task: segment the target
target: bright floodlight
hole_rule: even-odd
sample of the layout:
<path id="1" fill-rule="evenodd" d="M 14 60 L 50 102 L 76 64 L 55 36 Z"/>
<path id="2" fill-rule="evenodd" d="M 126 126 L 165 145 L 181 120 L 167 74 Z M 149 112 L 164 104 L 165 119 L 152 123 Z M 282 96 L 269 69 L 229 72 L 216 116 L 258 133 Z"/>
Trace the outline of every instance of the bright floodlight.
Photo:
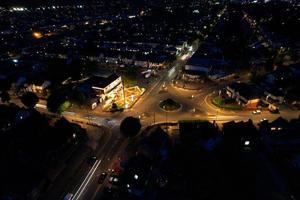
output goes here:
<path id="1" fill-rule="evenodd" d="M 135 174 L 134 177 L 135 181 L 136 180 L 139 178 L 137 174 Z"/>
<path id="2" fill-rule="evenodd" d="M 250 145 L 250 141 L 246 141 L 244 142 L 245 146 L 249 146 Z"/>

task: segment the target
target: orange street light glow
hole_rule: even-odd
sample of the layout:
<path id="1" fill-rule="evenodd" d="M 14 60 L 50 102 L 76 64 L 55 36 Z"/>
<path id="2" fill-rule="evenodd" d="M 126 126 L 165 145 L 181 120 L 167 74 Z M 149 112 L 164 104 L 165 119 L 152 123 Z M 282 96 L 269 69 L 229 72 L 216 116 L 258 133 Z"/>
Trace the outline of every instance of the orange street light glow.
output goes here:
<path id="1" fill-rule="evenodd" d="M 34 32 L 33 35 L 34 38 L 39 39 L 43 37 L 41 33 L 39 32 Z"/>

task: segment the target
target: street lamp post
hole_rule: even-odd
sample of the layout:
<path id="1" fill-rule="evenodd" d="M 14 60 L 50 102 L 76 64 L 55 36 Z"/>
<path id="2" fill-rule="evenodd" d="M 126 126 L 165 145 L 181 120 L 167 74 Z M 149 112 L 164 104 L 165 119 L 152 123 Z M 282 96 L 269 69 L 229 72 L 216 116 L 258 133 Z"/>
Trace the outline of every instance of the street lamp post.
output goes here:
<path id="1" fill-rule="evenodd" d="M 123 95 L 124 107 L 125 109 L 126 105 L 125 92 L 123 79 L 121 80 L 122 82 L 122 91 Z"/>
<path id="2" fill-rule="evenodd" d="M 168 113 L 166 109 L 166 106 L 163 106 L 164 109 L 166 114 L 166 123 L 165 121 L 166 132 L 168 132 L 167 123 L 167 113 Z"/>
<path id="3" fill-rule="evenodd" d="M 216 117 L 215 121 L 217 121 L 219 112 L 219 109 L 217 109 Z"/>

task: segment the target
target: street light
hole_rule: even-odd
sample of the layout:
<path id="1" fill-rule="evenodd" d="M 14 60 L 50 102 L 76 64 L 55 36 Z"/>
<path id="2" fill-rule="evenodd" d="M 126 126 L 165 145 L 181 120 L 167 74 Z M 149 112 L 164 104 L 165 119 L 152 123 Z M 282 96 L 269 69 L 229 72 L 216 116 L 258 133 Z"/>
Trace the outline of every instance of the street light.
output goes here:
<path id="1" fill-rule="evenodd" d="M 43 35 L 39 32 L 33 32 L 33 34 L 32 34 L 34 38 L 39 39 L 43 37 Z"/>
<path id="2" fill-rule="evenodd" d="M 250 141 L 246 140 L 244 143 L 245 146 L 249 146 L 250 145 Z"/>
<path id="3" fill-rule="evenodd" d="M 215 121 L 217 121 L 219 112 L 219 109 L 217 109 L 217 111 Z"/>
<path id="4" fill-rule="evenodd" d="M 126 101 L 125 92 L 123 79 L 121 79 L 122 89 L 123 96 L 124 106 L 126 110 L 128 108 L 128 104 L 127 106 Z"/>

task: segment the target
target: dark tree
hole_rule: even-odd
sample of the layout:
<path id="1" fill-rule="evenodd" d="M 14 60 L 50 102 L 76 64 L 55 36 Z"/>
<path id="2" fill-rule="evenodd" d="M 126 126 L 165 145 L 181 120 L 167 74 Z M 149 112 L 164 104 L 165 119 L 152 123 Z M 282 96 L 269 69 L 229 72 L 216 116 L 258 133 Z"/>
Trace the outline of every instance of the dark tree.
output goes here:
<path id="1" fill-rule="evenodd" d="M 66 119 L 63 116 L 61 119 L 57 120 L 54 126 L 54 130 L 55 140 L 62 145 L 80 140 L 82 140 L 82 141 L 86 139 L 86 130 L 82 128 L 77 124 L 73 123 L 71 123 Z"/>
<path id="2" fill-rule="evenodd" d="M 5 79 L 0 79 L 0 91 L 6 91 L 10 89 L 11 87 L 11 82 L 10 84 L 9 80 Z"/>
<path id="3" fill-rule="evenodd" d="M 27 92 L 23 94 L 21 98 L 22 103 L 28 108 L 32 109 L 33 108 L 34 108 L 37 103 L 38 103 L 39 99 L 37 95 L 35 93 L 31 92 Z"/>
<path id="4" fill-rule="evenodd" d="M 51 112 L 55 113 L 59 113 L 59 114 L 64 111 L 65 108 L 64 107 L 65 102 L 67 102 L 66 96 L 59 92 L 55 92 L 51 93 L 47 100 L 47 109 Z"/>
<path id="5" fill-rule="evenodd" d="M 121 122 L 120 126 L 120 130 L 122 134 L 126 137 L 132 137 L 136 136 L 139 132 L 141 128 L 141 124 L 139 119 L 129 116 L 131 117 L 127 117 Z"/>
<path id="6" fill-rule="evenodd" d="M 0 92 L 0 99 L 2 103 L 9 103 L 11 99 L 9 93 L 6 91 L 2 91 L 4 92 Z"/>
<path id="7" fill-rule="evenodd" d="M 82 74 L 85 70 L 83 66 L 85 64 L 78 58 L 72 58 L 70 63 L 68 63 L 67 68 L 72 79 L 74 80 L 78 80 L 82 78 Z"/>
<path id="8" fill-rule="evenodd" d="M 87 95 L 86 97 L 85 93 L 81 92 L 75 92 L 75 94 L 73 96 L 73 100 L 77 105 L 81 107 L 84 106 L 87 101 Z"/>

